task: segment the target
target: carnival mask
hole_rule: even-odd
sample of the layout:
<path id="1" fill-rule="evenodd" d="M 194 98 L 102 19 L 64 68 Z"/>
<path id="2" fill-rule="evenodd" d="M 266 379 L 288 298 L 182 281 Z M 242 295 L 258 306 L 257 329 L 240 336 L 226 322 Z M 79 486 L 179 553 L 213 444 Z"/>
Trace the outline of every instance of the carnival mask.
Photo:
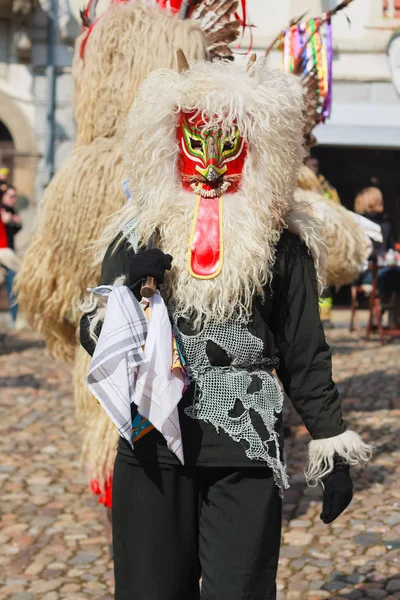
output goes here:
<path id="1" fill-rule="evenodd" d="M 224 135 L 221 129 L 205 129 L 201 116 L 194 111 L 180 113 L 177 135 L 180 148 L 180 153 L 178 167 L 184 189 L 190 189 L 204 197 L 216 197 L 229 190 L 229 194 L 237 191 L 240 184 L 246 153 L 246 145 L 240 134 L 239 128 L 234 129 L 230 135 Z"/>
<path id="2" fill-rule="evenodd" d="M 237 127 L 227 136 L 218 128 L 206 129 L 200 115 L 193 111 L 180 113 L 177 131 L 177 137 L 180 149 L 178 164 L 179 175 L 184 189 L 191 190 L 197 195 L 194 219 L 190 241 L 188 261 L 189 271 L 193 277 L 201 279 L 210 279 L 215 277 L 221 272 L 223 260 L 222 196 L 225 192 L 234 193 L 238 191 L 241 182 L 246 153 L 246 145 Z"/>

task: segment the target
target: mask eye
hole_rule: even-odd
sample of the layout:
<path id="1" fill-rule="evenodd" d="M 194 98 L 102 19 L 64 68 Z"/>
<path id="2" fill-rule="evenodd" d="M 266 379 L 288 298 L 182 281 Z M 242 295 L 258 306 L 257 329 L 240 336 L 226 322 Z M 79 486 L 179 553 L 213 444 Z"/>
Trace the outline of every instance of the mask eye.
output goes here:
<path id="1" fill-rule="evenodd" d="M 201 141 L 190 137 L 190 144 L 192 149 L 195 150 L 202 150 L 203 148 L 203 144 Z"/>
<path id="2" fill-rule="evenodd" d="M 228 140 L 224 142 L 223 147 L 223 152 L 229 151 L 233 150 L 234 146 L 234 142 L 230 140 Z"/>

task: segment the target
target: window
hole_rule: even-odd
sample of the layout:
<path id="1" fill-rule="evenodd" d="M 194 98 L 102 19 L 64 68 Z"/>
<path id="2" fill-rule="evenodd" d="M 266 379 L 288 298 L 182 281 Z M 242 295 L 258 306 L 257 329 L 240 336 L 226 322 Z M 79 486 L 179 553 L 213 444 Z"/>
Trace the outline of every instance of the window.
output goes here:
<path id="1" fill-rule="evenodd" d="M 10 38 L 9 34 L 10 30 L 10 21 L 5 18 L 0 18 L 0 77 L 5 77 L 7 71 L 6 70 L 8 66 L 9 61 L 10 49 Z"/>
<path id="2" fill-rule="evenodd" d="M 400 0 L 383 0 L 383 14 L 385 17 L 392 18 L 400 18 Z"/>
<path id="3" fill-rule="evenodd" d="M 11 135 L 9 131 L 2 121 L 0 119 L 0 165 L 4 165 L 10 169 L 10 181 L 13 171 L 14 152 L 15 150 L 14 143 Z"/>

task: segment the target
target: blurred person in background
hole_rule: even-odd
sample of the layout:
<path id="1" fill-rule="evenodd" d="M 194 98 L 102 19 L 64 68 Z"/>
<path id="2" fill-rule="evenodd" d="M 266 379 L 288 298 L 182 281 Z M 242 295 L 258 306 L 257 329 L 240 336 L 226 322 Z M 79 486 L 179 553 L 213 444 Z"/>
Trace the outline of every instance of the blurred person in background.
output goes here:
<path id="1" fill-rule="evenodd" d="M 387 252 L 390 249 L 394 248 L 394 243 L 393 228 L 388 217 L 384 212 L 384 204 L 383 195 L 380 189 L 374 186 L 370 186 L 361 190 L 357 195 L 355 199 L 354 208 L 355 212 L 367 218 L 381 227 L 383 242 L 373 241 L 374 250 L 373 255 L 377 256 L 378 254 Z"/>
<path id="2" fill-rule="evenodd" d="M 15 248 L 15 236 L 22 228 L 21 220 L 17 213 L 16 208 L 17 196 L 15 188 L 10 186 L 3 192 L 0 205 L 0 211 L 1 219 L 5 229 L 8 249 L 14 252 Z M 5 272 L 4 282 L 6 286 L 8 300 L 10 313 L 13 320 L 15 323 L 18 313 L 18 307 L 16 302 L 16 298 L 13 292 L 13 284 L 16 272 L 12 265 L 3 264 Z"/>
<path id="3" fill-rule="evenodd" d="M 0 202 L 4 192 L 5 192 L 8 186 L 9 169 L 8 168 L 4 166 L 0 166 Z"/>
<path id="4" fill-rule="evenodd" d="M 14 239 L 16 234 L 21 230 L 22 226 L 21 220 L 17 212 L 16 207 L 17 199 L 18 199 L 16 191 L 14 187 L 10 186 L 4 192 L 0 204 L 0 208 L 2 212 L 2 219 L 6 228 L 8 243 L 8 247 L 14 250 L 15 248 L 15 243 Z"/>
<path id="5" fill-rule="evenodd" d="M 361 215 L 380 226 L 382 234 L 382 241 L 378 241 L 372 240 L 373 246 L 373 251 L 370 257 L 370 261 L 377 261 L 379 256 L 385 256 L 389 251 L 394 249 L 395 242 L 394 238 L 392 225 L 388 217 L 384 212 L 384 202 L 381 190 L 373 185 L 360 190 L 355 199 L 354 208 L 355 212 Z M 393 265 L 379 268 L 378 273 L 378 289 L 381 300 L 383 304 L 389 302 L 393 291 L 400 291 L 400 270 Z M 356 283 L 357 285 L 372 286 L 373 274 L 371 269 L 365 269 Z"/>

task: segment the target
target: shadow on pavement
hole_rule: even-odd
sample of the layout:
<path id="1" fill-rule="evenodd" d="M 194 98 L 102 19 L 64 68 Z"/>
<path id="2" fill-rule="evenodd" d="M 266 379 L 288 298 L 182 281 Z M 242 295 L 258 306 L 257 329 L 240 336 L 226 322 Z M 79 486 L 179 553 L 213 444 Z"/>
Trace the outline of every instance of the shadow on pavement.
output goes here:
<path id="1" fill-rule="evenodd" d="M 373 458 L 364 468 L 352 468 L 351 472 L 355 486 L 355 495 L 379 484 L 392 485 L 396 478 L 396 453 L 400 436 L 398 400 L 400 386 L 398 374 L 377 370 L 340 380 L 338 386 L 343 397 L 343 407 L 344 417 L 349 429 L 356 430 L 366 442 L 374 445 L 375 451 Z M 291 407 L 286 416 L 286 424 L 290 425 L 291 435 L 285 442 L 290 480 L 290 489 L 285 492 L 284 513 L 286 521 L 306 515 L 311 504 L 322 500 L 322 488 L 307 488 L 304 475 L 304 469 L 307 463 L 307 447 L 310 437 L 295 410 Z M 286 399 L 289 405 L 291 400 Z"/>
<path id="2" fill-rule="evenodd" d="M 45 343 L 41 340 L 30 340 L 26 339 L 21 335 L 18 336 L 14 334 L 0 334 L 0 356 L 2 356 L 13 353 L 21 353 L 27 350 L 35 348 L 40 349 L 45 348 Z"/>
<path id="3" fill-rule="evenodd" d="M 387 578 L 379 574 L 378 570 L 379 566 L 373 560 L 370 563 L 361 568 L 358 572 L 348 575 L 337 573 L 332 574 L 332 578 L 321 589 L 327 591 L 336 592 L 338 598 L 344 598 L 350 600 L 360 600 L 372 598 L 380 599 L 391 598 L 400 598 L 400 575 Z M 341 593 L 341 589 L 355 586 L 353 590 Z"/>
<path id="4" fill-rule="evenodd" d="M 398 407 L 393 403 L 398 402 L 400 383 L 400 375 L 396 366 L 397 373 L 383 370 L 372 370 L 366 373 L 354 375 L 343 379 L 338 383 L 338 388 L 343 398 L 343 405 L 345 414 L 351 411 L 370 411 L 386 409 L 394 409 Z"/>
<path id="5" fill-rule="evenodd" d="M 394 482 L 397 476 L 395 459 L 392 454 L 397 450 L 400 433 L 400 428 L 392 429 L 388 423 L 378 429 L 367 426 L 363 427 L 354 427 L 364 440 L 374 444 L 375 452 L 372 461 L 363 468 L 352 468 L 351 473 L 354 484 L 354 493 L 363 492 L 367 489 L 379 484 L 389 485 Z M 322 502 L 322 490 L 320 486 L 316 488 L 308 488 L 305 481 L 304 470 L 307 458 L 306 449 L 309 439 L 308 435 L 302 435 L 286 442 L 286 451 L 288 459 L 288 469 L 290 480 L 290 488 L 285 492 L 284 513 L 287 520 L 296 519 L 307 513 L 312 502 Z M 348 420 L 351 428 L 351 420 Z"/>
<path id="6" fill-rule="evenodd" d="M 52 389 L 53 386 L 50 386 L 43 382 L 43 379 L 37 378 L 31 374 L 24 374 L 24 375 L 5 377 L 0 377 L 0 388 L 21 388 L 44 389 Z"/>

